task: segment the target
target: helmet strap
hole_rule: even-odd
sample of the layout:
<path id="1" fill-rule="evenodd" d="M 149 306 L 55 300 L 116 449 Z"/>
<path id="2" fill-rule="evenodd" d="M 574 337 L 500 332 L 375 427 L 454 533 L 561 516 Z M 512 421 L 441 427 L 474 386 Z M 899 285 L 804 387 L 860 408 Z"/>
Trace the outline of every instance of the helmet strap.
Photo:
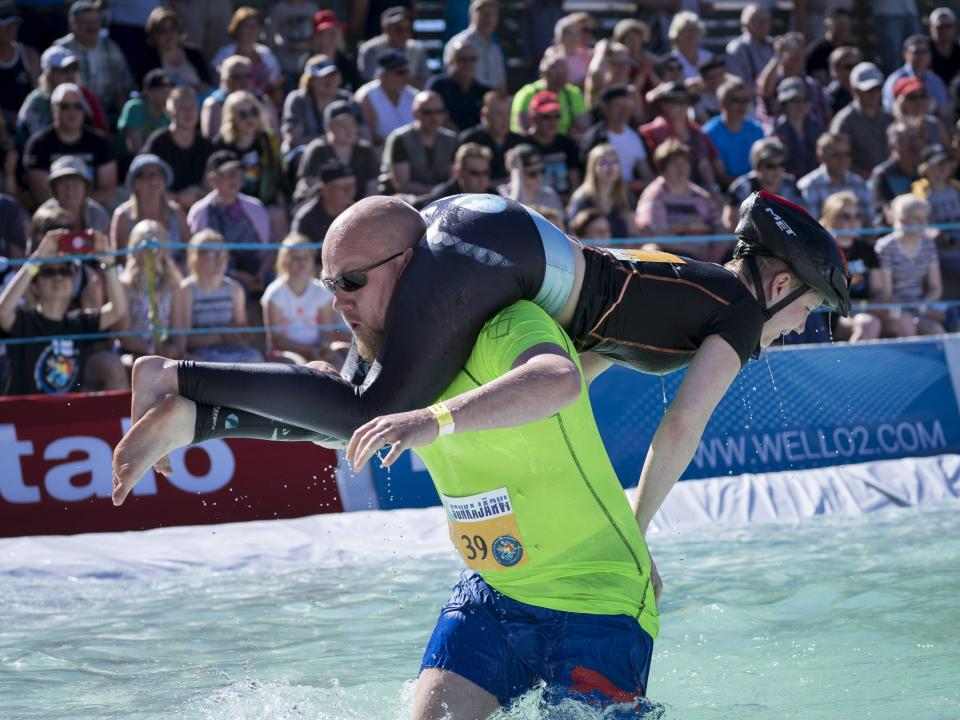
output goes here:
<path id="1" fill-rule="evenodd" d="M 772 306 L 767 307 L 762 278 L 754 255 L 745 255 L 746 262 L 750 272 L 753 281 L 758 303 L 765 320 L 770 320 L 772 316 L 808 292 L 810 288 L 804 285 L 796 289 L 787 296 Z"/>

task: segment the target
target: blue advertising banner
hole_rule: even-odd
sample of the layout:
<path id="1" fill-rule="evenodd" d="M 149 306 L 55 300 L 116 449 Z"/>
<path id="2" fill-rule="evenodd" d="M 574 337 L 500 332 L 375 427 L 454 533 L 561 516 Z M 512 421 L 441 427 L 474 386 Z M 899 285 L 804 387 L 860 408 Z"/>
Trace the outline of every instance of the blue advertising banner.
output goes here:
<path id="1" fill-rule="evenodd" d="M 860 345 L 813 345 L 771 350 L 744 368 L 716 409 L 683 479 L 812 468 L 876 460 L 960 452 L 960 410 L 957 397 L 957 377 L 951 377 L 950 356 L 960 353 L 960 339 L 877 342 Z M 599 377 L 590 389 L 595 416 L 613 465 L 625 487 L 635 485 L 654 431 L 683 379 L 683 372 L 661 378 L 614 367 Z M 389 472 L 375 468 L 375 479 L 381 508 L 422 507 L 440 503 L 424 466 L 413 453 L 405 453 Z"/>

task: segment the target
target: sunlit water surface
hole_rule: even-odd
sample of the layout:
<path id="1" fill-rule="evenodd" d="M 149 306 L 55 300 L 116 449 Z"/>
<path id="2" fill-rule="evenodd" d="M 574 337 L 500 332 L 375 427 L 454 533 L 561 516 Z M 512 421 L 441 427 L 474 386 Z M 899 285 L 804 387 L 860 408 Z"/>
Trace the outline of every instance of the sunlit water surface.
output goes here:
<path id="1" fill-rule="evenodd" d="M 249 554 L 226 568 L 194 563 L 167 563 L 161 571 L 58 571 L 55 556 L 0 566 L 0 719 L 11 718 L 292 718 L 390 720 L 408 717 L 422 649 L 459 566 L 449 548 L 437 544 L 437 550 L 376 564 L 368 559 L 333 568 Z M 667 585 L 662 604 L 662 632 L 656 644 L 649 689 L 664 718 L 748 720 L 886 718 L 957 719 L 960 710 L 960 504 L 951 502 L 929 509 L 905 509 L 858 517 L 819 517 L 800 524 L 698 530 L 655 536 L 651 546 Z M 512 718 L 537 718 L 535 692 L 506 715 Z M 198 547 L 228 540 L 208 527 L 191 529 Z M 83 538 L 58 538 L 48 547 L 68 549 Z M 573 715 L 585 719 L 600 716 L 582 707 Z M 155 534 L 158 553 L 162 553 L 163 532 Z"/>

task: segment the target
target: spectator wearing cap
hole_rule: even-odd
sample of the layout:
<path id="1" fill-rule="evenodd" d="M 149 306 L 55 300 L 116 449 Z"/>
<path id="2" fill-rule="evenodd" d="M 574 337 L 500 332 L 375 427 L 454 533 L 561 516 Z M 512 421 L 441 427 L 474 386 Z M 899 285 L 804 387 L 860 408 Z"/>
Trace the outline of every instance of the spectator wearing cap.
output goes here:
<path id="1" fill-rule="evenodd" d="M 492 153 L 487 147 L 474 143 L 466 143 L 457 148 L 453 165 L 453 176 L 447 181 L 436 186 L 429 192 L 416 198 L 413 204 L 416 209 L 423 209 L 431 203 L 446 197 L 467 193 L 491 193 L 491 169 Z"/>
<path id="2" fill-rule="evenodd" d="M 830 127 L 831 132 L 844 134 L 851 140 L 852 170 L 865 177 L 869 175 L 873 169 L 887 158 L 887 129 L 893 120 L 891 115 L 883 110 L 881 104 L 881 90 L 884 80 L 884 76 L 877 66 L 869 62 L 861 62 L 851 70 L 850 83 L 854 98 L 853 102 L 839 112 L 832 121 Z"/>
<path id="3" fill-rule="evenodd" d="M 711 140 L 698 125 L 689 119 L 688 112 L 691 102 L 690 93 L 682 82 L 667 82 L 659 85 L 647 94 L 647 102 L 657 114 L 654 120 L 641 126 L 639 132 L 645 144 L 648 154 L 652 154 L 659 145 L 669 137 L 675 138 L 688 148 L 692 181 L 714 193 L 719 192 L 718 178 L 723 169 L 718 153 Z"/>
<path id="4" fill-rule="evenodd" d="M 146 36 L 146 46 L 143 51 L 143 68 L 145 73 L 156 68 L 161 68 L 167 72 L 176 86 L 190 85 L 200 94 L 206 94 L 211 88 L 212 77 L 209 66 L 200 51 L 185 44 L 186 38 L 180 19 L 175 11 L 164 7 L 156 7 L 150 12 L 145 26 Z"/>
<path id="5" fill-rule="evenodd" d="M 209 157 L 207 163 L 207 183 L 213 190 L 192 206 L 187 216 L 190 233 L 194 236 L 204 230 L 211 229 L 219 233 L 227 243 L 270 243 L 270 218 L 262 202 L 255 197 L 242 193 L 243 179 L 243 162 L 235 152 L 228 150 L 216 150 Z M 230 250 L 227 273 L 242 284 L 250 297 L 257 297 L 265 286 L 265 279 L 272 266 L 272 258 L 270 253 L 251 250 Z"/>
<path id="6" fill-rule="evenodd" d="M 562 225 L 565 212 L 563 200 L 555 190 L 544 183 L 546 168 L 544 158 L 539 148 L 525 141 L 506 152 L 506 164 L 510 174 L 509 182 L 497 187 L 498 193 L 531 207 L 537 206 L 549 208 L 557 214 Z"/>
<path id="7" fill-rule="evenodd" d="M 114 246 L 119 249 L 126 249 L 132 228 L 142 220 L 153 220 L 160 224 L 165 230 L 168 241 L 175 244 L 186 243 L 190 236 L 185 213 L 167 194 L 174 178 L 172 168 L 163 160 L 154 154 L 141 154 L 134 157 L 127 174 L 127 186 L 131 196 L 114 211 L 110 228 L 110 233 Z M 182 252 L 178 250 L 174 255 L 181 256 Z"/>
<path id="8" fill-rule="evenodd" d="M 327 9 L 318 11 L 313 18 L 313 33 L 310 39 L 308 56 L 321 54 L 334 58 L 341 75 L 343 88 L 352 91 L 356 91 L 362 83 L 356 60 L 345 48 L 344 34 L 347 30 L 347 25 L 338 21 L 336 13 L 332 10 Z"/>
<path id="9" fill-rule="evenodd" d="M 89 230 L 96 230 L 107 233 L 110 227 L 110 215 L 99 202 L 90 197 L 91 183 L 91 174 L 88 166 L 81 157 L 72 155 L 63 155 L 52 162 L 48 178 L 49 198 L 39 206 L 45 209 L 62 208 L 70 215 L 72 231 L 80 233 Z"/>
<path id="10" fill-rule="evenodd" d="M 7 127 L 14 128 L 17 114 L 27 96 L 37 84 L 39 76 L 40 60 L 36 50 L 17 41 L 17 35 L 22 22 L 14 7 L 10 3 L 0 6 L 0 58 L 4 58 L 0 64 L 0 110 L 3 114 Z"/>
<path id="11" fill-rule="evenodd" d="M 912 184 L 911 192 L 927 201 L 930 213 L 930 224 L 953 224 L 960 223 L 960 183 L 953 176 L 956 170 L 956 162 L 942 144 L 933 144 L 924 148 L 918 167 L 919 179 Z M 960 229 L 939 231 L 944 245 L 956 248 L 960 243 Z"/>
<path id="12" fill-rule="evenodd" d="M 524 137 L 509 130 L 511 98 L 491 90 L 484 95 L 479 124 L 460 133 L 457 144 L 476 143 L 488 148 L 492 153 L 491 168 L 492 175 L 491 184 L 498 185 L 505 183 L 509 178 L 509 172 L 506 167 L 505 158 L 507 151 L 524 141 Z"/>
<path id="13" fill-rule="evenodd" d="M 506 62 L 502 49 L 493 39 L 499 20 L 499 3 L 495 0 L 471 0 L 469 11 L 470 24 L 467 28 L 453 36 L 447 43 L 444 49 L 444 60 L 448 57 L 448 50 L 455 40 L 465 40 L 473 46 L 478 56 L 476 75 L 477 80 L 487 86 L 502 92 L 506 92 Z"/>
<path id="14" fill-rule="evenodd" d="M 173 80 L 165 70 L 157 68 L 150 71 L 144 77 L 142 93 L 140 97 L 132 98 L 125 103 L 117 125 L 118 131 L 123 135 L 127 151 L 130 155 L 134 155 L 140 151 L 147 137 L 157 130 L 170 124 L 170 119 L 166 113 L 167 100 L 174 86 Z"/>
<path id="15" fill-rule="evenodd" d="M 656 148 L 654 155 L 654 163 L 659 175 L 641 194 L 636 210 L 636 225 L 639 233 L 646 235 L 669 235 L 673 236 L 714 234 L 718 229 L 718 215 L 717 208 L 710 194 L 690 181 L 689 149 L 674 138 L 669 138 Z M 662 249 L 702 260 L 719 261 L 728 251 L 728 243 L 710 243 L 663 244 Z"/>
<path id="16" fill-rule="evenodd" d="M 827 9 L 823 22 L 823 36 L 809 43 L 806 48 L 806 72 L 817 80 L 823 85 L 827 85 L 830 77 L 829 66 L 830 55 L 839 47 L 851 44 L 852 16 L 851 10 L 845 7 L 837 5 L 832 5 Z"/>
<path id="17" fill-rule="evenodd" d="M 5 395 L 127 389 L 129 385 L 120 357 L 111 351 L 95 352 L 92 342 L 61 339 L 65 336 L 99 333 L 114 327 L 128 311 L 126 295 L 113 266 L 116 258 L 110 254 L 109 238 L 97 231 L 93 237 L 93 244 L 103 263 L 111 267 L 102 273 L 106 291 L 106 302 L 94 309 L 71 309 L 78 268 L 73 262 L 52 262 L 22 265 L 0 294 L 0 330 L 6 338 L 56 338 L 51 340 L 8 346 L 7 353 L 9 363 L 3 387 Z M 45 233 L 30 259 L 54 258 L 61 254 L 60 243 L 70 230 L 56 229 Z M 30 288 L 36 299 L 36 306 L 28 310 L 20 301 Z"/>
<path id="18" fill-rule="evenodd" d="M 779 110 L 778 90 L 781 83 L 791 78 L 798 78 L 806 87 L 806 95 L 810 105 L 808 111 L 820 126 L 827 127 L 833 117 L 821 84 L 807 73 L 805 69 L 804 39 L 801 33 L 791 32 L 776 38 L 774 42 L 774 55 L 761 72 L 756 82 L 757 104 L 757 117 L 767 132 L 772 132 Z"/>
<path id="19" fill-rule="evenodd" d="M 872 217 L 872 197 L 864 179 L 850 170 L 851 164 L 850 140 L 846 135 L 827 132 L 820 135 L 816 143 L 816 157 L 820 164 L 816 169 L 800 178 L 796 183 L 804 200 L 804 204 L 811 216 L 818 218 L 823 214 L 823 205 L 827 197 L 835 193 L 850 192 L 857 198 L 858 213 L 863 224 L 870 224 Z"/>
<path id="20" fill-rule="evenodd" d="M 79 0 L 70 7 L 69 16 L 70 33 L 54 42 L 71 51 L 78 59 L 80 81 L 100 99 L 109 118 L 116 118 L 128 96 L 135 85 L 128 62 L 116 42 L 101 33 L 103 20 L 99 5 L 91 0 Z"/>
<path id="21" fill-rule="evenodd" d="M 204 183 L 206 161 L 212 151 L 212 144 L 198 132 L 199 110 L 196 93 L 191 86 L 178 86 L 170 92 L 166 105 L 166 113 L 170 120 L 170 124 L 153 132 L 141 148 L 141 152 L 154 154 L 163 160 L 172 170 L 173 178 L 168 190 L 175 201 L 185 210 L 189 210 L 193 203 L 207 193 Z"/>
<path id="22" fill-rule="evenodd" d="M 434 91 L 420 91 L 414 100 L 413 109 L 414 121 L 391 132 L 385 143 L 381 165 L 381 192 L 416 196 L 424 194 L 450 178 L 452 171 L 452 164 L 457 145 L 456 134 L 443 126 L 446 116 L 442 98 Z"/>
<path id="23" fill-rule="evenodd" d="M 406 56 L 401 51 L 389 51 L 381 54 L 378 59 L 378 77 L 362 86 L 355 95 L 355 99 L 360 105 L 374 145 L 382 146 L 388 135 L 396 129 L 413 122 L 413 103 L 418 91 L 409 84 L 409 67 Z"/>
<path id="24" fill-rule="evenodd" d="M 694 118 L 701 126 L 713 118 L 721 115 L 721 109 L 717 91 L 727 77 L 736 77 L 726 73 L 724 59 L 720 56 L 711 56 L 698 67 L 699 75 L 686 83 L 695 99 L 692 110 L 693 110 Z"/>
<path id="25" fill-rule="evenodd" d="M 748 115 L 748 109 L 752 100 L 752 95 L 743 80 L 736 76 L 731 75 L 720 87 L 717 92 L 722 114 L 707 122 L 702 129 L 716 147 L 722 167 L 722 173 L 717 173 L 721 186 L 728 186 L 732 180 L 751 171 L 750 150 L 754 143 L 764 137 L 763 129 L 757 121 Z"/>
<path id="26" fill-rule="evenodd" d="M 476 80 L 477 54 L 473 46 L 463 40 L 458 40 L 456 44 L 451 46 L 446 73 L 432 76 L 427 82 L 426 88 L 438 93 L 443 100 L 448 112 L 448 127 L 456 132 L 476 126 L 479 122 L 484 95 L 492 89 Z"/>
<path id="27" fill-rule="evenodd" d="M 600 112 L 601 120 L 586 131 L 579 144 L 581 162 L 586 164 L 587 156 L 594 147 L 605 143 L 610 145 L 617 154 L 623 181 L 632 189 L 638 192 L 653 179 L 653 173 L 648 162 L 646 149 L 639 135 L 629 124 L 633 116 L 635 105 L 635 92 L 632 86 L 621 85 L 607 87 L 601 94 Z"/>
<path id="28" fill-rule="evenodd" d="M 923 35 L 912 35 L 903 42 L 903 54 L 904 64 L 889 75 L 883 86 L 883 107 L 887 112 L 892 113 L 895 100 L 894 87 L 901 78 L 912 77 L 922 83 L 934 104 L 936 114 L 947 121 L 951 108 L 946 86 L 941 78 L 930 69 L 931 59 L 931 46 L 929 38 Z"/>
<path id="29" fill-rule="evenodd" d="M 588 127 L 589 118 L 582 93 L 578 87 L 568 82 L 568 69 L 565 59 L 555 51 L 547 50 L 540 62 L 540 79 L 521 87 L 514 95 L 511 111 L 511 128 L 514 132 L 523 133 L 529 130 L 532 123 L 531 104 L 534 97 L 543 92 L 550 92 L 560 104 L 560 117 L 557 132 L 577 140 Z"/>
<path id="30" fill-rule="evenodd" d="M 895 121 L 901 121 L 911 124 L 925 125 L 928 144 L 945 144 L 948 137 L 946 129 L 940 119 L 929 112 L 930 104 L 930 99 L 924 85 L 914 77 L 903 77 L 894 86 L 894 96 L 893 117 Z"/>
<path id="31" fill-rule="evenodd" d="M 873 169 L 870 180 L 873 194 L 874 225 L 892 225 L 891 204 L 896 197 L 910 192 L 912 185 L 918 178 L 918 166 L 924 147 L 928 144 L 925 126 L 896 121 L 887 128 L 889 157 Z"/>
<path id="32" fill-rule="evenodd" d="M 339 70 L 332 58 L 324 55 L 315 55 L 308 59 L 299 80 L 298 88 L 287 95 L 283 108 L 281 124 L 282 148 L 284 152 L 305 144 L 324 134 L 324 109 L 337 99 L 352 102 L 352 94 L 340 88 L 341 78 Z"/>
<path id="33" fill-rule="evenodd" d="M 671 46 L 670 55 L 679 62 L 683 70 L 684 80 L 692 80 L 699 75 L 698 66 L 710 58 L 710 53 L 699 45 L 705 33 L 705 27 L 697 14 L 689 11 L 682 11 L 673 16 L 669 27 L 668 34 Z"/>
<path id="34" fill-rule="evenodd" d="M 558 128 L 561 118 L 561 106 L 555 94 L 545 90 L 536 94 L 530 102 L 529 112 L 532 125 L 526 136 L 525 140 L 539 149 L 545 166 L 544 184 L 554 189 L 565 200 L 580 183 L 582 170 L 577 144 L 569 136 L 559 133 Z"/>
<path id="35" fill-rule="evenodd" d="M 898 51 L 910 36 L 919 35 L 922 31 L 916 0 L 873 0 L 872 7 L 876 33 L 877 47 L 881 60 L 880 65 L 884 73 L 892 73 L 898 64 Z"/>
<path id="36" fill-rule="evenodd" d="M 607 220 L 613 236 L 620 238 L 632 237 L 636 233 L 631 210 L 632 202 L 628 194 L 628 186 L 624 179 L 621 169 L 621 161 L 614 147 L 607 143 L 601 143 L 592 148 L 588 153 L 585 164 L 586 168 L 583 182 L 574 192 L 567 207 L 566 218 L 571 224 L 576 215 L 587 209 L 598 209 Z"/>
<path id="37" fill-rule="evenodd" d="M 311 187 L 320 181 L 320 172 L 323 166 L 335 159 L 338 164 L 350 167 L 356 180 L 356 200 L 376 193 L 378 188 L 379 154 L 368 141 L 359 136 L 359 124 L 354 103 L 336 99 L 324 109 L 324 135 L 310 142 L 306 147 L 300 161 L 298 170 L 298 195 L 302 194 L 299 186 Z"/>
<path id="38" fill-rule="evenodd" d="M 228 32 L 233 41 L 220 48 L 212 60 L 212 66 L 216 69 L 228 58 L 235 55 L 246 57 L 251 63 L 253 88 L 265 97 L 269 97 L 276 106 L 282 105 L 283 97 L 282 87 L 283 83 L 283 75 L 278 61 L 268 46 L 258 42 L 263 28 L 263 21 L 261 13 L 253 7 L 243 6 L 234 11 L 228 27 Z"/>
<path id="39" fill-rule="evenodd" d="M 357 192 L 357 180 L 350 165 L 342 164 L 335 159 L 331 159 L 321 167 L 318 174 L 319 182 L 316 188 L 314 197 L 301 204 L 293 218 L 290 231 L 306 236 L 313 243 L 322 244 L 327 231 L 335 218 L 343 212 L 354 202 Z"/>
<path id="40" fill-rule="evenodd" d="M 223 61 L 219 67 L 220 83 L 217 89 L 204 99 L 201 107 L 200 128 L 204 137 L 211 139 L 219 132 L 222 119 L 223 104 L 229 94 L 239 91 L 252 92 L 263 105 L 268 114 L 270 128 L 279 129 L 279 118 L 276 107 L 268 96 L 263 95 L 255 88 L 252 62 L 246 57 L 234 55 Z"/>
<path id="41" fill-rule="evenodd" d="M 22 158 L 28 187 L 34 203 L 39 204 L 49 197 L 49 169 L 53 160 L 64 155 L 76 155 L 93 168 L 93 184 L 92 197 L 106 207 L 113 206 L 118 180 L 118 169 L 114 150 L 109 140 L 100 133 L 84 125 L 84 112 L 88 109 L 79 86 L 69 83 L 63 83 L 54 90 L 51 97 L 52 111 L 52 125 L 30 136 Z"/>
<path id="42" fill-rule="evenodd" d="M 412 17 L 408 8 L 398 6 L 386 9 L 381 15 L 381 34 L 370 39 L 361 44 L 358 50 L 358 68 L 364 81 L 374 80 L 383 66 L 378 62 L 383 54 L 399 52 L 404 54 L 409 72 L 407 81 L 416 88 L 423 88 L 429 74 L 426 49 L 422 43 L 412 38 Z"/>
<path id="43" fill-rule="evenodd" d="M 817 140 L 825 128 L 810 112 L 810 103 L 806 85 L 800 77 L 787 77 L 780 84 L 777 91 L 777 100 L 780 110 L 774 124 L 774 133 L 781 141 L 787 149 L 787 172 L 799 177 L 811 172 L 816 166 L 816 146 Z"/>
<path id="44" fill-rule="evenodd" d="M 751 172 L 737 178 L 730 186 L 727 192 L 728 201 L 723 210 L 723 223 L 727 230 L 733 231 L 738 221 L 740 204 L 754 192 L 765 191 L 775 194 L 797 205 L 803 206 L 803 201 L 796 186 L 796 178 L 785 172 L 786 164 L 786 150 L 780 140 L 774 137 L 769 137 L 755 142 L 750 151 Z"/>
<path id="45" fill-rule="evenodd" d="M 105 133 L 109 131 L 105 113 L 98 99 L 89 89 L 79 84 L 77 58 L 72 52 L 62 46 L 54 45 L 43 52 L 41 59 L 41 70 L 38 86 L 28 94 L 18 112 L 16 124 L 16 140 L 18 148 L 23 148 L 30 136 L 52 123 L 50 98 L 55 88 L 62 83 L 69 82 L 79 86 L 89 109 L 88 124 L 93 128 Z"/>
<path id="46" fill-rule="evenodd" d="M 858 48 L 851 46 L 839 46 L 832 51 L 828 60 L 830 77 L 830 81 L 825 91 L 831 110 L 835 115 L 850 104 L 853 100 L 853 92 L 851 80 L 852 71 L 861 61 L 861 56 Z"/>
<path id="47" fill-rule="evenodd" d="M 584 31 L 585 23 L 578 12 L 565 16 L 558 20 L 554 29 L 554 42 L 551 49 L 564 58 L 568 68 L 568 81 L 582 89 L 584 85 L 593 50 L 586 44 Z"/>
<path id="48" fill-rule="evenodd" d="M 742 34 L 728 43 L 725 51 L 727 71 L 741 78 L 749 87 L 753 88 L 761 72 L 773 56 L 773 44 L 770 37 L 771 17 L 767 8 L 759 3 L 750 3 L 742 9 L 740 19 Z"/>
<path id="49" fill-rule="evenodd" d="M 313 34 L 314 16 L 319 10 L 317 3 L 307 0 L 282 0 L 273 3 L 267 18 L 267 30 L 266 35 L 267 43 L 272 50 L 288 83 L 287 90 L 292 89 L 288 80 L 299 77 L 303 66 L 302 59 L 310 50 L 310 41 Z"/>
<path id="50" fill-rule="evenodd" d="M 956 34 L 956 15 L 949 7 L 939 7 L 931 12 L 929 19 L 929 28 L 931 39 L 931 68 L 943 81 L 948 89 L 960 70 L 960 45 L 957 41 Z"/>

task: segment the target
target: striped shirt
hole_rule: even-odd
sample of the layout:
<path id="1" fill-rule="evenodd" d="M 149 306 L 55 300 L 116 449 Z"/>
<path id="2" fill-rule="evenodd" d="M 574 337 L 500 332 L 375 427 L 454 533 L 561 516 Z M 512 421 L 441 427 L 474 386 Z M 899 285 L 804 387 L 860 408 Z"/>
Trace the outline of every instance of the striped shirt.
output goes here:
<path id="1" fill-rule="evenodd" d="M 918 302 L 923 300 L 925 293 L 925 280 L 931 266 L 940 266 L 937 250 L 933 240 L 926 235 L 922 236 L 913 250 L 909 251 L 905 249 L 894 232 L 877 239 L 875 248 L 882 270 L 890 271 L 892 275 L 892 293 L 894 300 L 902 302 Z"/>

